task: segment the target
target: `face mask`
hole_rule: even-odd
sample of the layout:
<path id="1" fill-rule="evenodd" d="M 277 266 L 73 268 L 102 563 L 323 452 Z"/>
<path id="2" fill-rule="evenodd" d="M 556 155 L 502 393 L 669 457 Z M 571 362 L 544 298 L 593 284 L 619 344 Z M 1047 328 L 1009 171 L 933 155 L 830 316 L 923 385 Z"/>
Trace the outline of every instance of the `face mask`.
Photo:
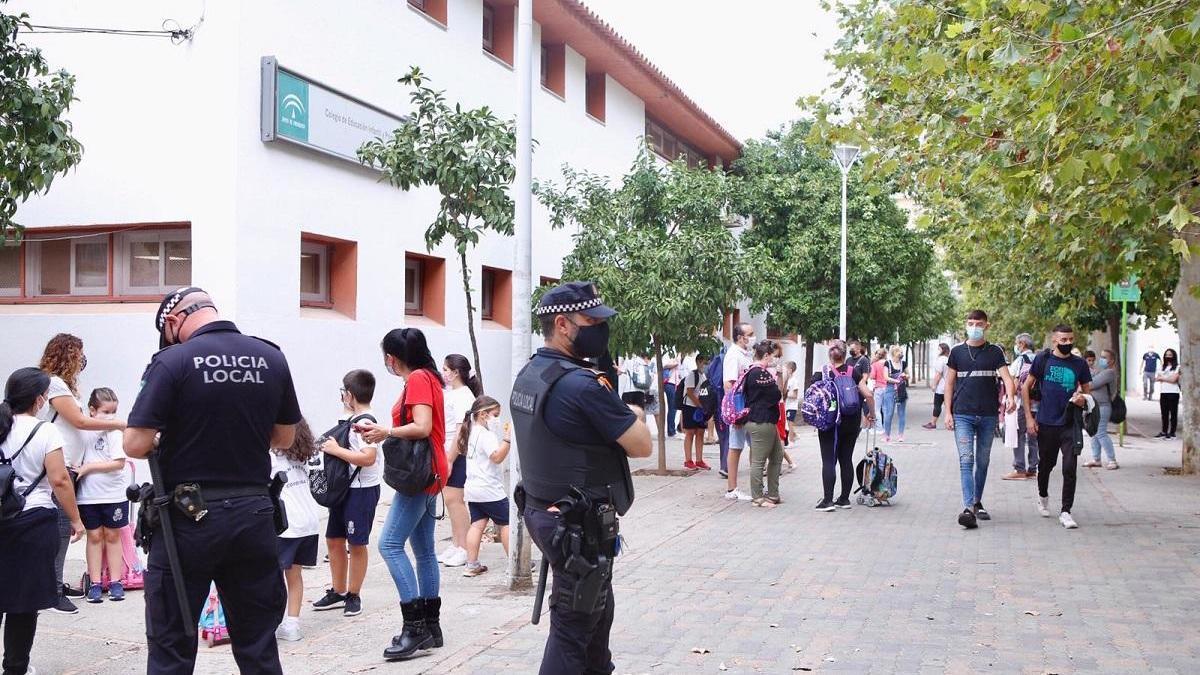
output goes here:
<path id="1" fill-rule="evenodd" d="M 965 329 L 969 340 L 982 340 L 984 336 L 985 330 L 982 326 L 969 326 Z"/>
<path id="2" fill-rule="evenodd" d="M 1063 355 L 1070 355 L 1074 347 L 1074 343 L 1067 343 L 1063 344 L 1058 344 L 1057 347 L 1058 352 Z"/>
<path id="3" fill-rule="evenodd" d="M 1097 359 L 1097 364 L 1098 368 L 1102 370 L 1108 368 L 1108 362 L 1106 358 L 1100 357 L 1102 358 Z"/>
<path id="4" fill-rule="evenodd" d="M 599 324 L 584 326 L 578 326 L 578 330 L 572 341 L 572 348 L 576 356 L 580 358 L 599 358 L 607 352 L 610 332 L 610 328 L 607 321 Z"/>
<path id="5" fill-rule="evenodd" d="M 99 419 L 110 420 L 116 419 L 116 415 L 111 413 L 103 413 L 96 415 Z"/>

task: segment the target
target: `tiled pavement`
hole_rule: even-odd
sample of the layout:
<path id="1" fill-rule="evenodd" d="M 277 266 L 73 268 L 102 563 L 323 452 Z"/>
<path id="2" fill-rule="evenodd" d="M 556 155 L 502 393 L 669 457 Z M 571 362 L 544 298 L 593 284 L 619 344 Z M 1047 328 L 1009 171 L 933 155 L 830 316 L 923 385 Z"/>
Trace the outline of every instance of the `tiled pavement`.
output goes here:
<path id="1" fill-rule="evenodd" d="M 618 673 L 762 672 L 955 673 L 1191 673 L 1200 671 L 1200 641 L 1194 613 L 1200 591 L 1200 478 L 1164 476 L 1161 467 L 1178 463 L 1178 445 L 1131 437 L 1119 452 L 1121 471 L 1082 469 L 1074 514 L 1081 528 L 1070 532 L 1033 510 L 1034 481 L 1000 481 L 1009 468 L 1010 452 L 995 444 L 985 502 L 995 519 L 968 533 L 957 526 L 958 468 L 950 432 L 917 430 L 891 449 L 901 473 L 901 491 L 893 507 L 820 513 L 811 510 L 820 493 L 815 437 L 808 431 L 792 451 L 799 468 L 782 479 L 783 506 L 770 512 L 721 499 L 723 481 L 712 475 L 672 478 L 638 477 L 638 500 L 622 526 L 628 545 L 616 568 L 617 617 L 612 640 Z M 334 612 L 304 615 L 305 641 L 282 645 L 286 673 L 535 673 L 549 622 L 529 625 L 530 597 L 505 593 L 501 572 L 467 580 L 452 570 L 442 576 L 447 647 L 405 664 L 383 664 L 378 653 L 399 625 L 399 612 L 386 570 L 375 554 L 361 616 L 345 620 Z M 44 615 L 34 654 L 40 673 L 144 673 L 140 593 L 121 605 L 85 606 L 77 616 Z M 227 647 L 202 648 L 197 673 L 236 672 Z M 909 418 L 919 424 L 928 410 L 928 392 L 914 391 Z M 324 568 L 305 573 L 310 597 L 323 589 Z M 492 546 L 484 559 L 501 569 L 499 546 Z M 681 454 L 677 441 L 667 446 L 676 464 Z M 1051 484 L 1052 504 L 1061 484 L 1057 475 Z"/>

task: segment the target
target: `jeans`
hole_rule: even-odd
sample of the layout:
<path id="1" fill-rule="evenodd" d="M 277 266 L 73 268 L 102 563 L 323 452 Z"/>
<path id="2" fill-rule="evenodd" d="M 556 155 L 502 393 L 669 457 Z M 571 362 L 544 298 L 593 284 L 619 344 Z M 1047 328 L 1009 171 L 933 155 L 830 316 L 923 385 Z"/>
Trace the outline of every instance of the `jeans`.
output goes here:
<path id="1" fill-rule="evenodd" d="M 998 421 L 998 416 L 966 415 L 954 414 L 955 439 L 960 461 L 960 478 L 963 504 L 965 508 L 970 508 L 975 504 L 981 503 L 990 461 L 990 450 L 995 437 L 995 431 Z"/>
<path id="2" fill-rule="evenodd" d="M 873 398 L 875 402 L 875 411 L 876 429 L 881 432 L 883 431 L 883 419 L 884 397 L 887 388 L 878 387 L 873 389 Z"/>
<path id="3" fill-rule="evenodd" d="M 1041 469 L 1038 475 L 1039 497 L 1047 498 L 1050 477 L 1061 452 L 1063 464 L 1062 511 L 1070 513 L 1073 507 L 1077 478 L 1077 462 L 1072 427 L 1044 425 L 1040 425 L 1038 436 Z"/>
<path id="4" fill-rule="evenodd" d="M 1175 437 L 1177 429 L 1180 394 L 1176 393 L 1160 393 L 1160 408 L 1162 427 L 1162 434 Z"/>
<path id="5" fill-rule="evenodd" d="M 1018 409 L 1017 418 L 1018 422 L 1017 445 L 1014 449 L 1014 458 L 1013 467 L 1015 471 L 1036 474 L 1039 466 L 1039 457 L 1037 435 L 1028 434 L 1025 413 Z"/>
<path id="6" fill-rule="evenodd" d="M 1146 400 L 1152 400 L 1154 389 L 1156 372 L 1144 372 L 1142 377 L 1143 387 L 1143 398 Z"/>
<path id="7" fill-rule="evenodd" d="M 395 584 L 402 603 L 407 603 L 418 598 L 435 598 L 439 596 L 440 574 L 434 546 L 434 519 L 436 496 L 421 493 L 415 496 L 407 496 L 397 492 L 394 496 L 388 515 L 381 532 L 378 547 Z M 405 551 L 405 543 L 410 542 L 416 562 L 416 570 Z"/>
<path id="8" fill-rule="evenodd" d="M 783 455 L 783 446 L 775 423 L 755 423 L 744 425 L 750 436 L 751 470 L 750 482 L 752 498 L 763 498 L 763 475 L 765 466 L 767 473 L 766 497 L 779 498 L 779 479 Z"/>
<path id="9" fill-rule="evenodd" d="M 677 431 L 676 423 L 676 419 L 678 411 L 675 404 L 676 400 L 676 393 L 677 385 L 673 384 L 665 384 L 664 391 L 666 397 L 668 409 L 666 421 L 666 427 L 668 436 L 675 436 Z"/>
<path id="10" fill-rule="evenodd" d="M 720 458 L 720 470 L 724 472 L 728 471 L 729 434 L 729 427 L 719 421 L 715 421 L 715 426 L 717 430 L 719 444 Z"/>
<path id="11" fill-rule="evenodd" d="M 1099 412 L 1099 421 L 1097 433 L 1091 438 L 1092 446 L 1092 453 L 1095 461 L 1100 461 L 1102 449 L 1110 462 L 1116 462 L 1114 445 L 1108 431 L 1108 427 L 1112 411 L 1112 406 L 1102 404 L 1098 406 Z"/>
<path id="12" fill-rule="evenodd" d="M 906 424 L 906 408 L 907 400 L 898 400 L 895 385 L 889 384 L 883 392 L 883 404 L 882 412 L 884 436 L 891 436 L 892 422 L 894 418 L 898 418 L 898 435 L 903 436 Z"/>
<path id="13" fill-rule="evenodd" d="M 3 673 L 26 673 L 29 665 L 30 654 L 34 641 L 38 616 L 37 611 L 27 613 L 0 613 L 0 621 L 3 625 L 4 632 Z"/>

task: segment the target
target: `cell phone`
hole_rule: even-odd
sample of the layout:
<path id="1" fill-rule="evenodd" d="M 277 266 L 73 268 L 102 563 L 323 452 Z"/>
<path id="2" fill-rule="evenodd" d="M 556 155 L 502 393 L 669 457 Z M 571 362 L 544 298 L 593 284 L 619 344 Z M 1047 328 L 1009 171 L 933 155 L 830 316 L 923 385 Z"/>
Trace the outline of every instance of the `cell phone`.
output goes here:
<path id="1" fill-rule="evenodd" d="M 355 423 L 351 425 L 353 430 L 358 433 L 362 433 L 368 430 L 369 428 L 360 423 Z"/>

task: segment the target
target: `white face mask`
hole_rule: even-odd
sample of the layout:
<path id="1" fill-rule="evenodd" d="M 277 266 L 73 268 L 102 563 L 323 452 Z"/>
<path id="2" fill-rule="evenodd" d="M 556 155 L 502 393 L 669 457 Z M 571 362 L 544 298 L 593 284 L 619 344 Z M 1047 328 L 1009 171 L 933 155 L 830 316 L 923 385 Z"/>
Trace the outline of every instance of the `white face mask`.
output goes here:
<path id="1" fill-rule="evenodd" d="M 109 420 L 116 419 L 116 415 L 112 413 L 101 413 L 96 416 L 100 419 Z"/>

